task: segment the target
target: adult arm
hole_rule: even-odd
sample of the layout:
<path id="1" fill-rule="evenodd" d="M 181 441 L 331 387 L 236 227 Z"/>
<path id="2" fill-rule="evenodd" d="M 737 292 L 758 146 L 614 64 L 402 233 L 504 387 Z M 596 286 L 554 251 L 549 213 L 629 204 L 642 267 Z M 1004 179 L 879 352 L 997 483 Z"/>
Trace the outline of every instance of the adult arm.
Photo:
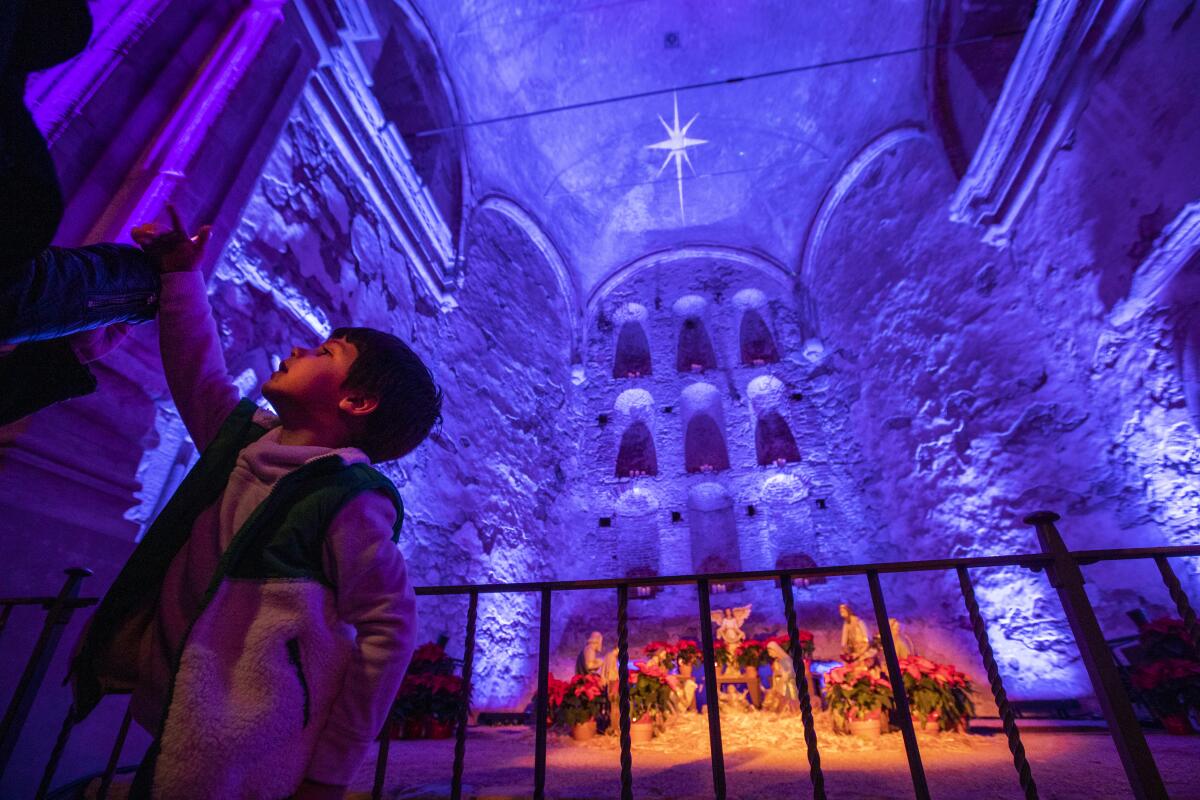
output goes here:
<path id="1" fill-rule="evenodd" d="M 367 492 L 356 497 L 336 515 L 327 535 L 325 554 L 326 570 L 336 588 L 338 617 L 355 628 L 355 645 L 341 687 L 309 763 L 306 779 L 323 785 L 347 786 L 382 728 L 412 655 L 415 633 L 415 597 L 408 579 L 403 555 L 391 539 L 396 512 L 390 500 L 380 492 Z"/>

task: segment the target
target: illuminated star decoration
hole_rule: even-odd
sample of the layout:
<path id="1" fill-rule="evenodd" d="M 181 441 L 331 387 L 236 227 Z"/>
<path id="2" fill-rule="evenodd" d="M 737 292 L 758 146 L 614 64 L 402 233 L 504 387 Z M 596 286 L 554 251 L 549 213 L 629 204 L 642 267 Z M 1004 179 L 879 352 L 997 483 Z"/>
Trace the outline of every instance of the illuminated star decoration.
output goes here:
<path id="1" fill-rule="evenodd" d="M 686 148 L 707 143 L 707 140 L 688 138 L 687 132 L 698 117 L 698 112 L 681 129 L 679 115 L 677 95 L 673 95 L 674 99 L 674 124 L 670 127 L 660 114 L 658 117 L 669 138 L 655 144 L 647 145 L 647 149 L 668 150 L 666 158 L 656 174 L 656 178 L 660 175 L 673 158 L 675 164 L 681 220 L 685 221 L 683 195 L 683 162 L 686 161 L 693 174 L 696 174 Z"/>

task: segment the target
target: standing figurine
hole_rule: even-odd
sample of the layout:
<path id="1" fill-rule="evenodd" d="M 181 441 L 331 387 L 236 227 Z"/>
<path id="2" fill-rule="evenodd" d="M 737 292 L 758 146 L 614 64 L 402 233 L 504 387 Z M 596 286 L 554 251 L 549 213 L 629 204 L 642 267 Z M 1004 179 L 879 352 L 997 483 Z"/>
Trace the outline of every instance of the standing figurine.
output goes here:
<path id="1" fill-rule="evenodd" d="M 752 606 L 748 605 L 711 612 L 711 619 L 717 625 L 716 636 L 723 644 L 728 656 L 724 671 L 727 675 L 741 671 L 736 667 L 738 646 L 746 639 L 746 635 L 742 630 L 741 626 L 749 617 Z"/>
<path id="2" fill-rule="evenodd" d="M 867 659 L 869 648 L 869 639 L 865 625 L 861 619 L 854 614 L 846 603 L 840 603 L 839 608 L 839 613 L 843 620 L 843 625 L 841 639 L 841 657 L 848 665 Z"/>
<path id="3" fill-rule="evenodd" d="M 904 659 L 912 655 L 913 649 L 911 639 L 905 634 L 901 633 L 901 624 L 896 618 L 889 618 L 889 626 L 895 646 L 898 659 Z"/>
<path id="4" fill-rule="evenodd" d="M 603 665 L 603 661 L 600 655 L 603 645 L 603 635 L 597 631 L 593 631 L 588 638 L 587 643 L 577 658 L 575 670 L 576 675 L 582 675 L 598 673 Z"/>
<path id="5" fill-rule="evenodd" d="M 794 661 L 776 641 L 769 641 L 766 648 L 768 654 L 772 659 L 772 685 L 764 698 L 762 707 L 764 711 L 795 712 L 800 708 Z"/>

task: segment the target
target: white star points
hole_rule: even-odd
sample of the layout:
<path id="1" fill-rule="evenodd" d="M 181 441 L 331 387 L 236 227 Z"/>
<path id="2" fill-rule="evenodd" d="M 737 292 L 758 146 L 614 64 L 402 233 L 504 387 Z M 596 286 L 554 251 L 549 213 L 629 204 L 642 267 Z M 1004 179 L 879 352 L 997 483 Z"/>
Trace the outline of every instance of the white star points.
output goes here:
<path id="1" fill-rule="evenodd" d="M 667 154 L 655 177 L 659 177 L 671 161 L 675 161 L 678 194 L 681 220 L 685 221 L 683 195 L 683 165 L 685 161 L 694 176 L 696 173 L 686 149 L 706 143 L 707 140 L 687 137 L 688 131 L 698 117 L 698 113 L 693 115 L 689 121 L 681 127 L 680 122 L 677 95 L 674 95 L 674 124 L 670 125 L 659 115 L 659 120 L 667 133 L 668 139 L 646 146 L 647 149 L 668 150 Z"/>

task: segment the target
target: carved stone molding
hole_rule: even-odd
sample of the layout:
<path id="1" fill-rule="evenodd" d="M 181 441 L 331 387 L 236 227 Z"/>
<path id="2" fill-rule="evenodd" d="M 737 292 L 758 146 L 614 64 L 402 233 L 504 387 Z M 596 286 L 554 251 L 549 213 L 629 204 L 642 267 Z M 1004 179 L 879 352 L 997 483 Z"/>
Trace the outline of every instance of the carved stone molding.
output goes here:
<path id="1" fill-rule="evenodd" d="M 1200 253 L 1200 201 L 1195 201 L 1185 206 L 1155 241 L 1151 251 L 1142 262 L 1135 273 L 1128 297 L 1115 306 L 1110 315 L 1110 321 L 1115 325 L 1121 325 L 1135 318 L 1161 298 L 1174 279 L 1195 256 Z"/>
<path id="2" fill-rule="evenodd" d="M 1146 0 L 1048 0 L 1039 3 L 982 139 L 951 203 L 952 220 L 985 226 L 984 241 L 995 245 L 1007 242 L 1016 219 L 1041 180 L 1051 160 L 1086 105 L 1091 90 L 1120 47 Z"/>

